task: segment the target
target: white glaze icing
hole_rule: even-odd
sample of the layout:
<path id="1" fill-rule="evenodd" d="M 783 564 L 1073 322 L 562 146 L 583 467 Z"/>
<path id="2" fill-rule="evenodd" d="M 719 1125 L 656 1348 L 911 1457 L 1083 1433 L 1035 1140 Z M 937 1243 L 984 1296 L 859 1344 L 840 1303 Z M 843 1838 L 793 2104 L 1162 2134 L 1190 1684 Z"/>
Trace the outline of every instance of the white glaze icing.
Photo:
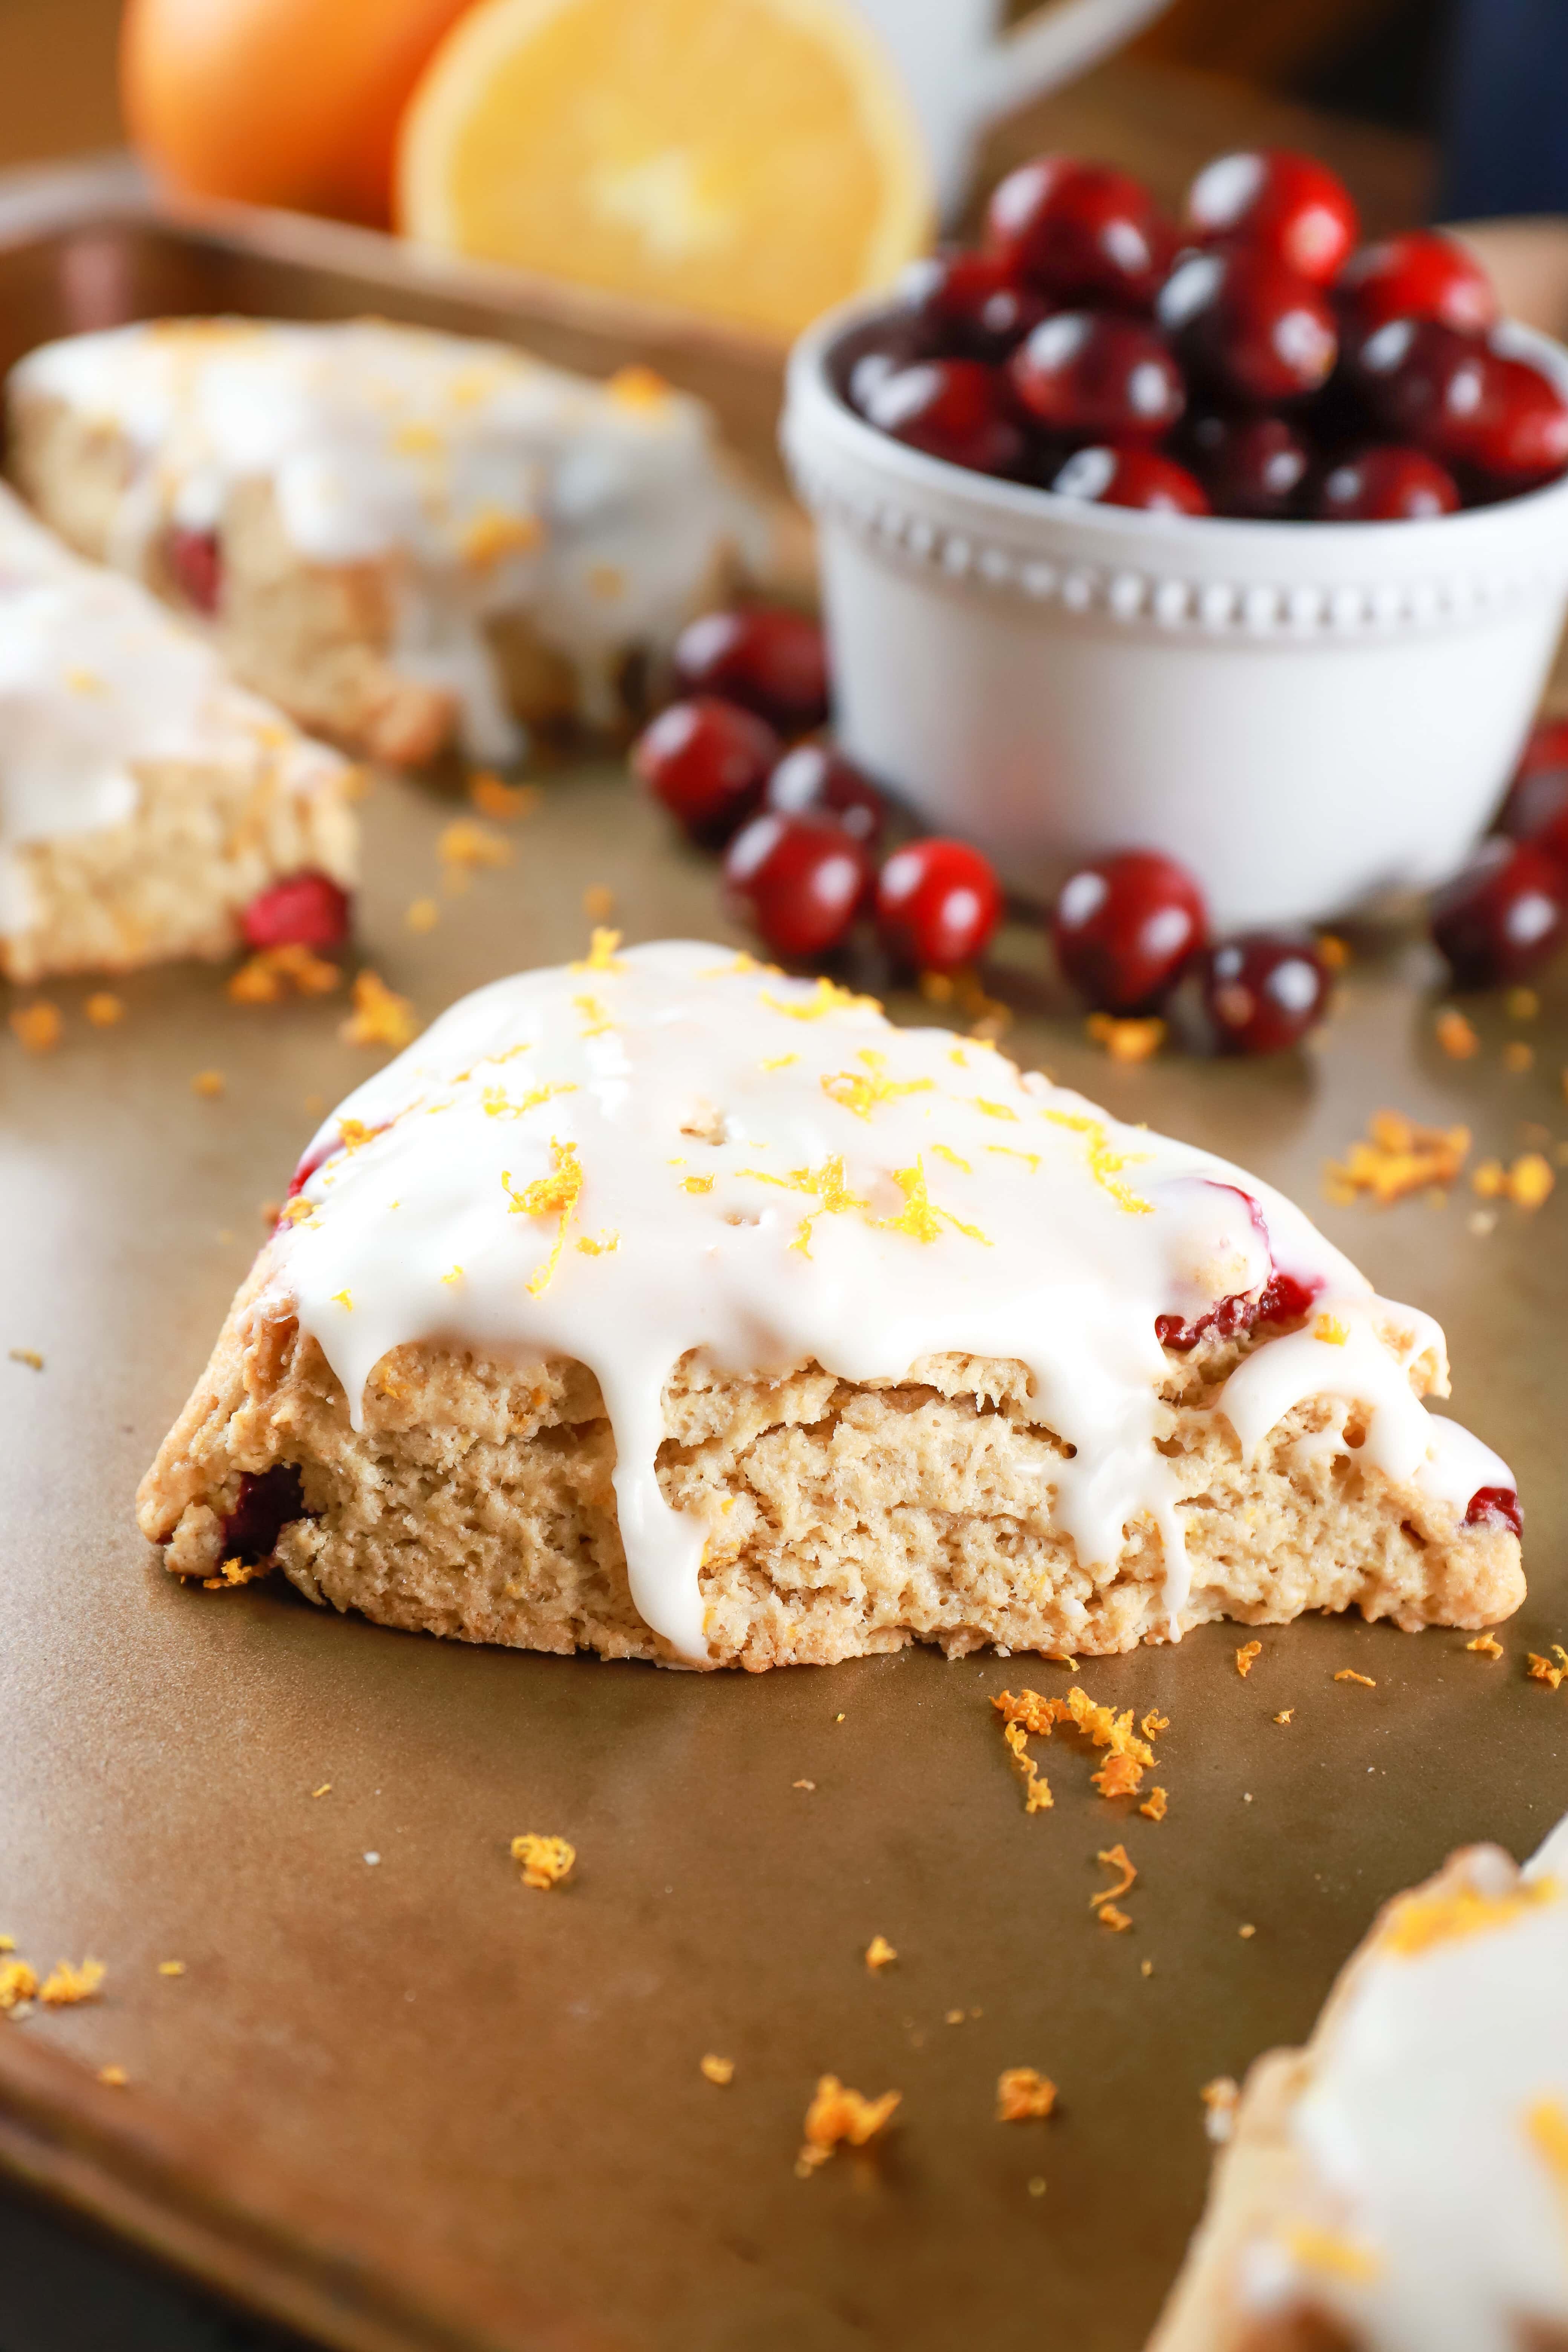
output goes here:
<path id="1" fill-rule="evenodd" d="M 1409 1392 L 1410 1361 L 1442 1338 L 1427 1318 L 1386 1306 L 1287 1198 L 1209 1154 L 1112 1120 L 1085 1099 L 944 1031 L 895 1029 L 870 1001 L 771 973 L 718 946 L 670 941 L 614 954 L 601 939 L 590 962 L 505 979 L 463 1000 L 328 1119 L 307 1154 L 309 1213 L 282 1237 L 259 1314 L 292 1314 L 319 1340 L 359 1420 L 365 1380 L 389 1349 L 420 1339 L 581 1360 L 598 1376 L 616 1443 L 616 1491 L 634 1600 L 647 1622 L 693 1663 L 707 1656 L 699 1580 L 704 1528 L 665 1505 L 656 1474 L 666 1378 L 689 1349 L 738 1375 L 816 1363 L 844 1380 L 902 1379 L 920 1358 L 950 1351 L 1024 1363 L 1037 1417 L 1077 1450 L 1056 1469 L 1053 1513 L 1088 1562 L 1114 1560 L 1132 1518 L 1146 1513 L 1164 1537 L 1171 1633 L 1188 1595 L 1177 1488 L 1156 1443 L 1166 1424 L 1157 1315 L 1199 1316 L 1223 1296 L 1260 1292 L 1273 1265 L 1316 1286 L 1345 1344 L 1277 1339 L 1256 1352 L 1217 1401 L 1249 1443 L 1304 1397 L 1352 1391 L 1367 1419 L 1371 1454 L 1419 1475 L 1442 1436 Z M 1278 1357 L 1280 1376 L 1248 1380 L 1249 1366 Z M 581 1179 L 566 1220 L 548 1206 Z"/>
<path id="2" fill-rule="evenodd" d="M 1305 2184 L 1293 2210 L 1247 2246 L 1239 2272 L 1243 2304 L 1258 2312 L 1288 2307 L 1304 2297 L 1338 2318 L 1365 2352 L 1521 2352 L 1525 2326 L 1568 2327 L 1568 1822 L 1520 1878 L 1499 1848 L 1475 1848 L 1464 1858 L 1468 1908 L 1447 1912 L 1448 1933 L 1420 1890 L 1394 1910 L 1330 2013 L 1310 2081 L 1289 2120 Z M 1401 1947 L 1426 1902 L 1435 1936 Z"/>
<path id="3" fill-rule="evenodd" d="M 289 791 L 307 794 L 344 772 L 339 756 L 300 736 L 275 709 L 232 684 L 213 649 L 173 618 L 137 583 L 77 559 L 33 520 L 10 492 L 0 488 L 0 937 L 19 936 L 35 919 L 19 848 L 29 844 L 100 830 L 127 821 L 138 808 L 138 763 L 163 761 L 257 766 L 259 759 L 276 761 Z"/>
<path id="4" fill-rule="evenodd" d="M 722 471 L 706 408 L 637 370 L 603 385 L 552 369 L 509 347 L 373 320 L 312 325 L 198 320 L 153 322 L 66 339 L 31 352 L 12 373 L 16 394 L 53 397 L 121 433 L 139 457 L 115 525 L 114 562 L 140 572 L 151 537 L 171 520 L 202 531 L 218 527 L 236 485 L 258 478 L 271 484 L 284 532 L 304 560 L 332 565 L 396 553 L 404 566 L 394 666 L 457 697 L 471 756 L 504 760 L 521 747 L 497 682 L 483 625 L 504 612 L 523 612 L 540 638 L 576 664 L 588 719 L 613 717 L 613 667 L 630 645 L 667 649 L 728 547 L 760 569 L 767 557 L 760 514 Z"/>

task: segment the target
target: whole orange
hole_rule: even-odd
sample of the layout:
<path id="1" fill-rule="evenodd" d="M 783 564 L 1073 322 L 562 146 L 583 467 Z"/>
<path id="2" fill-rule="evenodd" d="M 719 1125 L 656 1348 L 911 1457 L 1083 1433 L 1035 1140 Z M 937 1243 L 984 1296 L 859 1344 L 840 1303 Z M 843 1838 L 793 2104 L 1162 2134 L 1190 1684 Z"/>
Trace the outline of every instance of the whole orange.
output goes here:
<path id="1" fill-rule="evenodd" d="M 120 64 L 122 107 L 132 141 L 158 176 L 179 191 L 287 206 L 383 226 L 389 220 L 393 152 L 398 119 L 428 57 L 469 0 L 128 0 L 122 25 Z"/>

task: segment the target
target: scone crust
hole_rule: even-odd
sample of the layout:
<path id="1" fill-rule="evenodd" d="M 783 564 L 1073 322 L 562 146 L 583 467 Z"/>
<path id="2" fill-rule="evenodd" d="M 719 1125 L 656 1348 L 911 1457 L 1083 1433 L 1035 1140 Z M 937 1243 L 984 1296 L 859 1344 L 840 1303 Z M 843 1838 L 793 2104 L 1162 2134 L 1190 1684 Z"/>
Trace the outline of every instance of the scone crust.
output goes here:
<path id="1" fill-rule="evenodd" d="M 1087 1568 L 1051 1516 L 1052 1470 L 1062 1443 L 1031 1416 L 1025 1368 L 958 1355 L 922 1360 L 903 1381 L 855 1384 L 805 1363 L 783 1378 L 729 1376 L 687 1356 L 667 1383 L 658 1474 L 665 1498 L 708 1526 L 700 1592 L 712 1663 L 750 1668 L 829 1663 L 927 1640 L 954 1656 L 985 1646 L 1106 1654 L 1168 1635 L 1163 1549 L 1152 1523 L 1134 1519 L 1115 1562 Z M 141 1486 L 140 1521 L 177 1575 L 217 1574 L 242 1476 L 297 1465 L 307 1512 L 279 1534 L 274 1562 L 310 1598 L 391 1624 L 474 1642 L 676 1662 L 632 1606 L 614 1503 L 614 1444 L 595 1376 L 573 1360 L 505 1361 L 426 1341 L 393 1349 L 369 1376 L 359 1433 L 336 1375 L 269 1290 L 270 1244 L 230 1314 L 205 1372 Z M 1181 1629 L 1226 1615 L 1257 1625 L 1351 1606 L 1413 1630 L 1433 1622 L 1476 1629 L 1510 1613 L 1524 1595 L 1518 1539 L 1504 1527 L 1469 1524 L 1415 1486 L 1396 1486 L 1357 1459 L 1354 1409 L 1346 1423 L 1351 1452 L 1293 1448 L 1342 1408 L 1313 1400 L 1281 1422 L 1249 1471 L 1214 1398 L 1248 1344 L 1231 1341 L 1171 1359 L 1162 1447 L 1178 1476 L 1194 1581 Z M 1428 1361 L 1415 1370 L 1419 1388 L 1440 1370 Z"/>

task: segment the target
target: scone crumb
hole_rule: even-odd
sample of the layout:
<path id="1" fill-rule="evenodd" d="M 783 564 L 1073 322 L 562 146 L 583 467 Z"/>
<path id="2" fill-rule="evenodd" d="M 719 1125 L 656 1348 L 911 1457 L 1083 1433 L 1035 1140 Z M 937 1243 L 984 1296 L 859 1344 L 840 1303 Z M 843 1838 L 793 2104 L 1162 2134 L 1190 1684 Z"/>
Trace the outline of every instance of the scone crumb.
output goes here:
<path id="1" fill-rule="evenodd" d="M 1122 1843 L 1119 1842 L 1110 1848 L 1096 1853 L 1097 1863 L 1118 1873 L 1118 1882 L 1099 1891 L 1090 1896 L 1090 1907 L 1097 1909 L 1107 1904 L 1113 1904 L 1130 1890 L 1138 1874 Z"/>
<path id="2" fill-rule="evenodd" d="M 27 1005 L 16 1007 L 9 1013 L 9 1024 L 24 1051 L 36 1055 L 53 1051 L 59 1044 L 63 1027 L 62 1017 L 58 1006 L 47 1000 L 37 1000 Z"/>
<path id="3" fill-rule="evenodd" d="M 45 1369 L 45 1359 L 39 1351 L 26 1348 L 13 1348 L 8 1350 L 8 1359 L 40 1372 Z"/>
<path id="4" fill-rule="evenodd" d="M 1503 1647 L 1489 1632 L 1483 1632 L 1464 1645 L 1467 1653 L 1482 1654 L 1489 1659 L 1498 1659 L 1504 1655 Z"/>
<path id="5" fill-rule="evenodd" d="M 25 1960 L 10 1958 L 0 1961 L 0 2012 L 9 2012 L 23 2002 L 31 2000 L 38 1993 L 38 1979 L 33 1968 Z"/>
<path id="6" fill-rule="evenodd" d="M 896 1949 L 885 1937 L 879 1933 L 874 1936 L 864 1955 L 865 1964 L 868 1970 L 875 1972 L 897 1959 L 898 1954 Z"/>
<path id="7" fill-rule="evenodd" d="M 126 2087 L 129 2081 L 127 2071 L 122 2065 L 110 2063 L 97 2070 L 100 2082 L 110 2087 Z"/>
<path id="8" fill-rule="evenodd" d="M 708 2081 L 719 2086 L 728 2086 L 732 2081 L 735 2070 L 735 2061 L 708 2053 L 700 2061 L 700 2071 Z"/>
<path id="9" fill-rule="evenodd" d="M 106 1974 L 105 1965 L 91 1958 L 85 1958 L 79 1968 L 62 1958 L 38 1989 L 38 1998 L 47 2006 L 72 2005 L 96 1998 Z"/>
<path id="10" fill-rule="evenodd" d="M 1456 1008 L 1448 1007 L 1439 1012 L 1435 1024 L 1435 1033 L 1437 1044 L 1444 1053 L 1453 1058 L 1470 1058 L 1479 1052 L 1480 1040 L 1470 1021 Z"/>
<path id="11" fill-rule="evenodd" d="M 1212 2079 L 1201 2088 L 1200 2096 L 1205 2111 L 1205 2131 L 1210 2140 L 1217 2144 L 1226 2143 L 1232 2136 L 1236 2113 L 1240 2098 L 1240 2088 L 1236 2079 L 1228 2075 L 1222 2075 Z"/>
<path id="12" fill-rule="evenodd" d="M 1337 1671 L 1332 1678 L 1337 1682 L 1345 1682 L 1353 1683 L 1370 1688 L 1377 1687 L 1375 1680 L 1352 1669 L 1347 1668 Z"/>
<path id="13" fill-rule="evenodd" d="M 873 2100 L 843 2084 L 836 2075 L 822 2074 L 804 2120 L 805 2142 L 796 2163 L 813 2170 L 842 2143 L 860 2147 L 882 2131 L 901 2102 L 901 2093 L 889 2090 Z"/>
<path id="14" fill-rule="evenodd" d="M 1329 1162 L 1324 1174 L 1330 1198 L 1343 1206 L 1363 1193 L 1383 1206 L 1432 1187 L 1452 1183 L 1459 1174 L 1471 1146 L 1470 1130 L 1461 1126 L 1447 1129 L 1420 1125 L 1399 1112 L 1386 1109 L 1377 1112 L 1369 1123 L 1368 1139 L 1352 1142 L 1342 1162 Z"/>
<path id="15" fill-rule="evenodd" d="M 1163 1786 L 1155 1785 L 1151 1787 L 1148 1798 L 1138 1808 L 1141 1814 L 1152 1822 L 1159 1822 L 1165 1818 L 1168 1808 L 1168 1793 Z"/>
<path id="16" fill-rule="evenodd" d="M 1245 1679 L 1249 1675 L 1252 1665 L 1262 1651 L 1261 1642 L 1255 1639 L 1237 1648 L 1235 1654 L 1236 1669 L 1239 1676 Z"/>
<path id="17" fill-rule="evenodd" d="M 1568 1652 L 1560 1644 L 1550 1645 L 1558 1664 L 1554 1664 L 1547 1658 L 1536 1653 L 1527 1653 L 1527 1677 L 1548 1684 L 1554 1692 L 1568 1675 Z"/>
<path id="18" fill-rule="evenodd" d="M 564 1881 L 571 1874 L 576 1859 L 575 1848 L 563 1837 L 527 1832 L 512 1838 L 510 1850 L 512 1858 L 521 1864 L 523 1884 L 539 1891 L 548 1891 Z"/>
<path id="19" fill-rule="evenodd" d="M 1048 2117 L 1054 2110 L 1058 2094 L 1056 2084 L 1031 2067 L 1006 2068 L 998 2076 L 996 2120 L 1005 2123 Z"/>
<path id="20" fill-rule="evenodd" d="M 813 1779 L 800 1778 L 792 1782 L 792 1789 L 807 1792 L 815 1792 L 817 1784 Z"/>
<path id="21" fill-rule="evenodd" d="M 384 1046 L 398 1050 L 407 1045 L 417 1033 L 417 1024 L 411 1001 L 391 991 L 373 970 L 365 968 L 357 974 L 353 986 L 353 1012 L 338 1031 L 342 1042 L 358 1046 Z"/>
<path id="22" fill-rule="evenodd" d="M 101 991 L 90 993 L 85 1001 L 83 1009 L 89 1024 L 99 1027 L 108 1027 L 116 1024 L 123 1016 L 125 1008 L 122 1001 L 111 992 Z"/>
<path id="23" fill-rule="evenodd" d="M 1090 1041 L 1101 1046 L 1111 1061 L 1124 1065 L 1139 1065 L 1157 1054 L 1167 1034 L 1167 1024 L 1160 1017 L 1134 1018 L 1118 1017 L 1102 1012 L 1089 1014 L 1084 1027 Z"/>
<path id="24" fill-rule="evenodd" d="M 199 1097 L 211 1099 L 222 1096 L 226 1088 L 226 1080 L 223 1073 L 216 1069 L 205 1069 L 194 1074 L 191 1082 L 191 1091 Z"/>

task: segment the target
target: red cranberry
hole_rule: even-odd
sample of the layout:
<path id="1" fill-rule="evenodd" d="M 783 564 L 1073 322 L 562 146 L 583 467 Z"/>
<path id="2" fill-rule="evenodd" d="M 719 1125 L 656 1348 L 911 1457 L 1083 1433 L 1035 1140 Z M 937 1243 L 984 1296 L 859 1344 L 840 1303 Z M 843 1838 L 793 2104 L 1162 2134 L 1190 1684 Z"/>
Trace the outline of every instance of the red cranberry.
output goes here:
<path id="1" fill-rule="evenodd" d="M 1466 440 L 1468 460 L 1500 484 L 1525 486 L 1559 473 L 1568 462 L 1568 397 L 1539 367 L 1524 360 L 1489 352 L 1480 407 Z"/>
<path id="2" fill-rule="evenodd" d="M 1162 512 L 1203 515 L 1212 510 L 1203 487 L 1184 467 L 1156 452 L 1139 446 L 1116 447 L 1096 445 L 1078 450 L 1065 461 L 1047 486 L 1058 495 L 1084 501 Z"/>
<path id="3" fill-rule="evenodd" d="M 1568 719 L 1561 719 L 1538 725 L 1527 740 L 1498 821 L 1501 831 L 1516 839 L 1542 838 L 1553 855 L 1568 862 Z"/>
<path id="4" fill-rule="evenodd" d="M 1214 1307 L 1189 1323 L 1173 1313 L 1156 1317 L 1155 1333 L 1162 1345 L 1177 1352 L 1189 1353 L 1202 1339 L 1212 1334 L 1226 1339 L 1247 1334 L 1258 1326 L 1270 1326 L 1298 1320 L 1309 1313 L 1317 1289 L 1295 1276 L 1276 1270 L 1256 1301 L 1244 1294 L 1231 1294 L 1216 1302 Z"/>
<path id="5" fill-rule="evenodd" d="M 1052 914 L 1052 932 L 1062 971 L 1097 1009 L 1130 1013 L 1158 1000 L 1194 952 L 1205 944 L 1207 914 L 1199 887 L 1183 866 L 1159 853 L 1134 850 L 1118 853 L 1079 869 L 1062 887 Z"/>
<path id="6" fill-rule="evenodd" d="M 1348 190 L 1333 173 L 1311 157 L 1287 150 L 1234 152 L 1209 163 L 1191 185 L 1186 203 L 1186 223 L 1199 242 L 1235 241 L 1266 254 L 1299 276 L 1322 285 L 1332 282 L 1354 246 L 1359 228 L 1358 216 Z"/>
<path id="7" fill-rule="evenodd" d="M 1428 319 L 1464 333 L 1484 333 L 1498 320 L 1499 306 L 1495 289 L 1480 264 L 1457 241 L 1435 230 L 1410 231 L 1363 248 L 1346 264 L 1335 289 L 1355 326 L 1365 333 L 1396 318 Z"/>
<path id="8" fill-rule="evenodd" d="M 1311 938 L 1258 932 L 1224 942 L 1209 951 L 1203 961 L 1204 1003 L 1223 1050 L 1252 1055 L 1279 1052 L 1295 1045 L 1321 1018 L 1329 978 Z"/>
<path id="9" fill-rule="evenodd" d="M 1354 347 L 1350 370 L 1375 419 L 1391 439 L 1415 444 L 1445 462 L 1462 463 L 1471 457 L 1478 422 L 1487 400 L 1489 377 L 1494 362 L 1485 345 L 1433 320 L 1399 319 L 1377 330 Z"/>
<path id="10" fill-rule="evenodd" d="M 1138 320 L 1106 312 L 1066 311 L 1047 320 L 1031 333 L 1013 356 L 1008 372 L 1014 392 L 1034 420 L 1048 431 L 1080 439 L 1158 440 L 1177 422 L 1184 405 L 1184 386 L 1171 353 L 1152 327 Z"/>
<path id="11" fill-rule="evenodd" d="M 724 856 L 724 879 L 730 890 L 745 906 L 770 950 L 788 957 L 813 958 L 843 940 L 872 889 L 873 869 L 864 846 L 840 824 L 828 820 L 768 812 L 754 817 L 732 840 Z"/>
<path id="12" fill-rule="evenodd" d="M 297 945 L 320 953 L 342 947 L 349 934 L 353 905 L 348 894 L 322 872 L 307 870 L 283 879 L 259 894 L 244 909 L 240 923 L 246 945 L 257 951 Z"/>
<path id="13" fill-rule="evenodd" d="M 1323 478 L 1317 499 L 1316 518 L 1331 521 L 1384 521 L 1426 519 L 1455 511 L 1460 504 L 1459 492 L 1450 472 L 1418 448 L 1385 444 L 1373 446 L 1338 461 Z"/>
<path id="14" fill-rule="evenodd" d="M 714 697 L 700 697 L 669 705 L 640 735 L 632 750 L 634 772 L 695 840 L 710 846 L 724 842 L 756 807 L 769 774 L 781 758 L 782 747 L 774 730 L 756 714 Z"/>
<path id="15" fill-rule="evenodd" d="M 1291 511 L 1309 468 L 1310 455 L 1306 440 L 1286 419 L 1274 415 L 1234 415 L 1211 411 L 1189 421 L 1182 437 L 1183 446 L 1217 514 L 1247 519 L 1278 519 Z"/>
<path id="16" fill-rule="evenodd" d="M 1047 155 L 1022 165 L 1001 182 L 991 197 L 986 215 L 986 245 L 1009 275 L 1051 298 L 1068 300 L 1099 299 L 1133 310 L 1147 310 L 1169 265 L 1175 240 L 1149 193 L 1136 179 L 1110 166 Z"/>
<path id="17" fill-rule="evenodd" d="M 217 611 L 222 583 L 223 558 L 216 532 L 173 526 L 164 539 L 165 561 L 175 585 L 187 603 L 202 614 L 211 615 Z"/>
<path id="18" fill-rule="evenodd" d="M 869 850 L 875 848 L 880 837 L 886 813 L 882 797 L 861 770 L 838 751 L 821 742 L 808 741 L 795 746 L 772 772 L 764 793 L 764 806 L 784 814 L 830 818 Z"/>
<path id="19" fill-rule="evenodd" d="M 1468 865 L 1434 898 L 1431 907 L 1431 934 L 1461 986 L 1479 986 L 1520 980 L 1548 956 L 1561 940 L 1568 916 L 1568 875 L 1539 843 L 1496 837 L 1484 841 Z"/>
<path id="20" fill-rule="evenodd" d="M 868 392 L 864 411 L 869 422 L 896 439 L 951 463 L 982 472 L 1003 473 L 1016 466 L 1024 452 L 1023 433 L 1009 411 L 1005 380 L 998 371 L 978 361 L 960 359 L 921 362 L 886 376 Z"/>
<path id="21" fill-rule="evenodd" d="M 253 1567 L 271 1556 L 284 1527 L 305 1515 L 300 1470 L 296 1465 L 276 1464 L 261 1474 L 241 1473 L 235 1508 L 223 1519 L 223 1556 Z"/>
<path id="22" fill-rule="evenodd" d="M 921 337 L 910 329 L 892 329 L 873 338 L 857 338 L 847 353 L 844 392 L 850 405 L 865 415 L 877 388 L 889 378 L 930 355 L 920 346 Z"/>
<path id="23" fill-rule="evenodd" d="M 886 861 L 878 882 L 875 912 L 882 941 L 896 958 L 917 970 L 951 971 L 972 962 L 983 952 L 995 929 L 1004 905 L 1001 889 L 989 861 L 966 842 L 932 836 L 906 845 Z"/>
<path id="24" fill-rule="evenodd" d="M 785 732 L 803 731 L 824 722 L 828 706 L 827 655 L 822 628 L 814 618 L 785 605 L 757 604 L 700 615 L 681 632 L 674 650 L 675 675 L 682 694 L 717 696 L 744 706 Z"/>
<path id="25" fill-rule="evenodd" d="M 1517 1491 L 1511 1487 L 1489 1486 L 1478 1489 L 1469 1500 L 1465 1516 L 1465 1525 L 1489 1525 L 1507 1528 L 1517 1537 L 1522 1537 L 1522 1513 Z"/>
<path id="26" fill-rule="evenodd" d="M 1014 283 L 999 257 L 989 253 L 953 248 L 910 263 L 900 279 L 898 291 L 915 331 L 933 352 L 1000 362 L 1047 313 L 1042 297 Z"/>
<path id="27" fill-rule="evenodd" d="M 1220 394 L 1247 405 L 1272 406 L 1313 394 L 1326 382 L 1334 366 L 1338 345 L 1333 314 L 1321 289 L 1263 252 L 1232 248 L 1193 253 L 1178 263 L 1159 296 L 1158 315 L 1184 366 Z"/>

